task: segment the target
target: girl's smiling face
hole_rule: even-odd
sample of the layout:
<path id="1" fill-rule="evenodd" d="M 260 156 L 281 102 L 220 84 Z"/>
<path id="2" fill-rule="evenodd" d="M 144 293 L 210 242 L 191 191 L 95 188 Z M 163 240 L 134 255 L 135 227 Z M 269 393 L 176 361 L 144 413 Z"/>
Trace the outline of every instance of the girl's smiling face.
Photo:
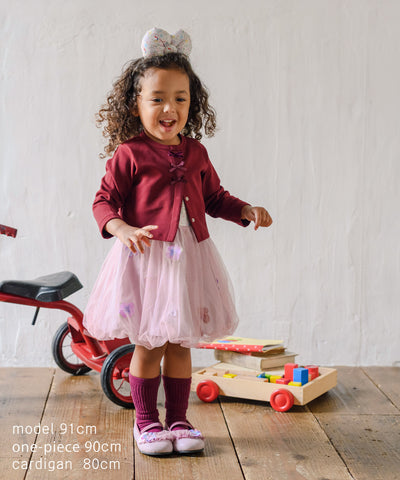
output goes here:
<path id="1" fill-rule="evenodd" d="M 178 135 L 184 128 L 188 118 L 190 103 L 190 88 L 188 75 L 180 70 L 174 69 L 168 69 L 150 68 L 145 73 L 140 82 L 141 90 L 137 97 L 137 110 L 134 114 L 140 117 L 144 130 L 148 137 L 159 143 L 166 145 L 176 145 L 180 144 L 180 139 Z"/>

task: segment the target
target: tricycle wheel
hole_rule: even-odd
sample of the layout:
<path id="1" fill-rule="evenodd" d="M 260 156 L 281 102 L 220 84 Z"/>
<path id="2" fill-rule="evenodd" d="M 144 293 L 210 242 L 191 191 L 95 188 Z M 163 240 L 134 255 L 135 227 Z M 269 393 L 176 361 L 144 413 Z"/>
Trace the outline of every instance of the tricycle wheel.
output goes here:
<path id="1" fill-rule="evenodd" d="M 82 375 L 90 371 L 92 369 L 84 364 L 80 358 L 75 355 L 71 348 L 72 338 L 69 325 L 66 321 L 56 332 L 53 338 L 52 347 L 53 358 L 59 367 L 66 372 L 75 375 Z"/>
<path id="2" fill-rule="evenodd" d="M 280 412 L 285 412 L 289 410 L 293 406 L 294 402 L 294 397 L 292 393 L 288 390 L 283 389 L 279 389 L 274 391 L 271 395 L 270 399 L 270 403 L 273 409 Z"/>
<path id="3" fill-rule="evenodd" d="M 102 388 L 105 394 L 111 401 L 120 406 L 127 408 L 134 408 L 134 407 L 131 395 L 129 379 L 129 369 L 132 356 L 135 349 L 135 344 L 127 344 L 119 347 L 110 353 L 104 361 L 101 372 L 101 382 Z"/>
<path id="4" fill-rule="evenodd" d="M 210 380 L 204 380 L 199 383 L 196 389 L 196 392 L 200 400 L 204 401 L 205 402 L 212 402 L 218 397 L 219 393 L 219 389 L 218 385 L 214 382 Z"/>

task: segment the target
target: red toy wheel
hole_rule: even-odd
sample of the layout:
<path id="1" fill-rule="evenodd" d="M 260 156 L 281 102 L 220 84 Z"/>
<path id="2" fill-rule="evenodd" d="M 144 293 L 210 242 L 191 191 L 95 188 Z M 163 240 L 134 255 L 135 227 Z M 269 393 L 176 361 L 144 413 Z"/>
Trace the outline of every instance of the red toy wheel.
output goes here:
<path id="1" fill-rule="evenodd" d="M 112 351 L 106 358 L 103 364 L 100 376 L 102 388 L 107 397 L 116 404 L 128 408 L 134 408 L 129 381 L 129 368 L 132 356 L 135 349 L 135 344 L 127 344 L 119 347 Z"/>
<path id="2" fill-rule="evenodd" d="M 67 322 L 61 325 L 54 335 L 52 343 L 52 349 L 53 357 L 58 366 L 63 370 L 74 375 L 83 375 L 91 370 L 73 351 L 71 345 L 73 343 L 73 339 L 70 327 Z"/>
<path id="3" fill-rule="evenodd" d="M 211 402 L 215 400 L 218 396 L 219 394 L 219 389 L 218 385 L 214 382 L 210 380 L 206 380 L 201 382 L 200 382 L 197 387 L 196 392 L 200 400 L 204 401 L 205 402 Z"/>
<path id="4" fill-rule="evenodd" d="M 274 391 L 271 395 L 270 399 L 270 403 L 273 409 L 280 412 L 285 412 L 289 410 L 293 406 L 294 402 L 294 397 L 292 393 L 288 390 L 283 389 L 279 389 Z"/>

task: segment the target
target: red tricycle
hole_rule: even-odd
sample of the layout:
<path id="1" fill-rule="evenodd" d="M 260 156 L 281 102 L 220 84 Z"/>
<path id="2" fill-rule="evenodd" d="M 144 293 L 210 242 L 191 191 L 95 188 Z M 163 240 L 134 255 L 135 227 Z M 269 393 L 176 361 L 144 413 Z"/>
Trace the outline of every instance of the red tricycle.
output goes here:
<path id="1" fill-rule="evenodd" d="M 40 277 L 30 281 L 9 280 L 0 282 L 0 301 L 37 307 L 31 325 L 35 324 L 40 308 L 56 309 L 64 311 L 71 315 L 64 324 L 62 324 L 55 334 L 52 343 L 52 351 L 55 362 L 63 370 L 74 375 L 82 375 L 92 370 L 100 372 L 101 384 L 104 392 L 109 399 L 118 405 L 128 408 L 134 408 L 130 392 L 129 379 L 129 367 L 135 345 L 130 343 L 128 338 L 100 341 L 90 336 L 83 326 L 83 312 L 74 305 L 63 300 L 83 287 L 74 273 L 64 271 Z M 0 224 L 0 234 L 15 237 L 17 233 L 16 229 Z"/>

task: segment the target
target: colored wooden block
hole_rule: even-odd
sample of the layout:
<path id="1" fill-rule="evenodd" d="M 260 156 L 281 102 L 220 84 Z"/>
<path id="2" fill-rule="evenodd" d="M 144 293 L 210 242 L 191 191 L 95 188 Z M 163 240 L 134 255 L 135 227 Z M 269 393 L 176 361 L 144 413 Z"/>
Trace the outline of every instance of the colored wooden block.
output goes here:
<path id="1" fill-rule="evenodd" d="M 276 384 L 282 384 L 286 385 L 289 384 L 290 380 L 285 378 L 280 378 L 276 380 Z"/>
<path id="2" fill-rule="evenodd" d="M 236 374 L 227 373 L 222 376 L 225 378 L 233 378 L 237 376 Z"/>
<path id="3" fill-rule="evenodd" d="M 301 382 L 294 382 L 292 381 L 287 384 L 290 386 L 296 386 L 300 387 L 302 386 Z"/>
<path id="4" fill-rule="evenodd" d="M 313 380 L 319 376 L 319 370 L 318 366 L 314 365 L 306 365 L 305 368 L 307 368 L 309 372 L 309 381 Z"/>
<path id="5" fill-rule="evenodd" d="M 265 379 L 266 377 L 266 376 L 265 372 L 263 372 L 259 374 L 258 373 L 257 378 L 261 378 Z"/>
<path id="6" fill-rule="evenodd" d="M 308 376 L 309 374 L 308 369 L 299 367 L 301 368 L 297 368 L 293 369 L 293 381 L 295 382 L 299 382 L 303 385 L 307 383 L 308 383 Z"/>
<path id="7" fill-rule="evenodd" d="M 291 382 L 293 379 L 293 370 L 298 367 L 298 364 L 292 363 L 286 363 L 284 367 L 284 372 L 285 370 L 284 376 L 285 378 L 290 380 Z"/>
<path id="8" fill-rule="evenodd" d="M 269 380 L 271 384 L 272 383 L 276 383 L 276 380 L 282 378 L 280 375 L 271 375 Z"/>

